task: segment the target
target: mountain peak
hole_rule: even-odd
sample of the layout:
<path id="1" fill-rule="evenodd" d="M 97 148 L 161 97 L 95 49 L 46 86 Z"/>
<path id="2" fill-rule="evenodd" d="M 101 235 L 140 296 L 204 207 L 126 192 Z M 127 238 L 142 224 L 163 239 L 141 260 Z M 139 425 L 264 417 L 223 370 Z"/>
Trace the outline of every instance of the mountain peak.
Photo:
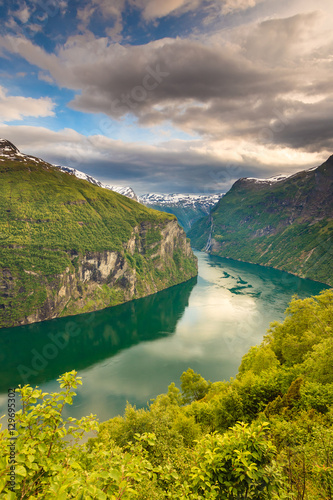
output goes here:
<path id="1" fill-rule="evenodd" d="M 15 154 L 19 153 L 18 147 L 17 149 L 16 146 L 9 141 L 5 139 L 0 139 L 0 154 Z"/>

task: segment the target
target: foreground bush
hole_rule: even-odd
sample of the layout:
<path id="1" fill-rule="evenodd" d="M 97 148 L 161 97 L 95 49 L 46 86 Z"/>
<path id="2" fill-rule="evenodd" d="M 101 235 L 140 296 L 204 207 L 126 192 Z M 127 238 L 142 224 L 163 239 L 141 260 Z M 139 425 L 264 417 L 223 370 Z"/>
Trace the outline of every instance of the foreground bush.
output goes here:
<path id="1" fill-rule="evenodd" d="M 76 387 L 82 383 L 74 370 L 59 377 L 60 392 L 51 394 L 26 386 L 17 390 L 22 402 L 22 409 L 15 414 L 16 428 L 14 436 L 6 430 L 0 433 L 0 498 L 5 500 L 68 499 L 84 500 L 127 499 L 152 500 L 241 500 L 245 499 L 262 500 L 280 499 L 311 500 L 333 500 L 333 352 L 331 346 L 333 339 L 333 292 L 328 290 L 315 297 L 301 301 L 294 298 L 287 311 L 287 319 L 282 323 L 274 323 L 262 344 L 253 348 L 244 356 L 237 378 L 228 382 L 208 382 L 190 369 L 181 376 L 182 393 L 174 384 L 169 385 L 168 392 L 157 397 L 148 408 L 138 410 L 128 404 L 124 415 L 99 424 L 93 415 L 78 420 L 70 418 L 65 421 L 62 416 L 64 406 L 72 403 Z M 10 463 L 9 444 L 15 436 L 16 463 Z M 90 430 L 98 433 L 85 444 L 80 444 L 81 437 Z M 15 468 L 15 490 L 8 481 L 11 467 Z"/>

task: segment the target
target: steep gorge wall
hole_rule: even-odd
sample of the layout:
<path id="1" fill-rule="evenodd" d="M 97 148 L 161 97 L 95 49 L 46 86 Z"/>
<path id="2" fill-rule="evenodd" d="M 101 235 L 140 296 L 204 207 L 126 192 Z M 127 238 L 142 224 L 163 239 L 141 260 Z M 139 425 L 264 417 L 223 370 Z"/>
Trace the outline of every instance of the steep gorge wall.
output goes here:
<path id="1" fill-rule="evenodd" d="M 11 326 L 22 325 L 64 316 L 97 310 L 148 295 L 188 280 L 197 274 L 197 263 L 185 234 L 178 224 L 176 220 L 158 223 L 144 222 L 134 227 L 130 239 L 123 244 L 123 251 L 119 252 L 111 251 L 79 253 L 75 252 L 63 252 L 67 263 L 62 273 L 48 275 L 24 269 L 17 273 L 3 267 L 0 277 L 0 292 L 6 299 L 6 304 L 0 308 L 0 326 Z"/>

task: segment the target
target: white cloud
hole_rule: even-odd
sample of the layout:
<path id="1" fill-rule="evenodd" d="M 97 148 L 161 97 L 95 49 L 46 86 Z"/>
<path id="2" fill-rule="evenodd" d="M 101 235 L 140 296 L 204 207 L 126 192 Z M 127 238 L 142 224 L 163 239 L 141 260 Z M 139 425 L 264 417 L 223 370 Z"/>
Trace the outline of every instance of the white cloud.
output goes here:
<path id="1" fill-rule="evenodd" d="M 16 10 L 17 11 L 12 11 L 12 15 L 18 19 L 24 24 L 28 22 L 30 18 L 30 10 L 26 4 L 24 2 L 20 9 Z"/>
<path id="2" fill-rule="evenodd" d="M 54 112 L 53 110 L 55 105 L 50 98 L 42 98 L 36 99 L 28 97 L 18 96 L 8 96 L 7 91 L 4 87 L 0 86 L 0 119 L 4 122 L 9 122 L 15 120 L 22 120 L 25 116 L 36 117 L 41 117 L 54 116 Z"/>
<path id="3" fill-rule="evenodd" d="M 39 72 L 38 75 L 38 79 L 46 82 L 51 84 L 55 84 L 55 82 L 50 75 L 42 72 Z"/>
<path id="4" fill-rule="evenodd" d="M 113 19 L 114 23 L 113 27 L 109 27 L 107 30 L 107 34 L 113 41 L 117 41 L 121 39 L 121 33 L 123 28 L 122 19 L 122 14 L 124 11 L 126 4 L 126 0 L 114 0 L 111 2 L 108 0 L 89 0 L 89 2 L 83 7 L 77 9 L 77 17 L 81 22 L 80 28 L 85 31 L 89 25 L 92 18 L 95 14 L 102 15 L 104 19 Z"/>

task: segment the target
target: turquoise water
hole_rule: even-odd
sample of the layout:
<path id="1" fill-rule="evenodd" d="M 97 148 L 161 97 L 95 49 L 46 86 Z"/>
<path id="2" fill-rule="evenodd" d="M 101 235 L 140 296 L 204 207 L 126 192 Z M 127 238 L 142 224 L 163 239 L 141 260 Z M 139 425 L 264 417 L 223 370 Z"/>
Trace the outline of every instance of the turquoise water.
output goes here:
<path id="1" fill-rule="evenodd" d="M 14 328 L 0 330 L 0 414 L 6 414 L 6 390 L 20 383 L 38 385 L 48 392 L 58 390 L 57 377 L 66 371 L 76 369 L 83 380 L 83 386 L 79 388 L 73 406 L 67 410 L 67 414 L 78 418 L 93 413 L 102 421 L 123 412 L 127 401 L 139 407 L 145 406 L 150 399 L 167 390 L 168 385 L 173 381 L 179 386 L 180 375 L 190 367 L 211 381 L 222 380 L 235 376 L 242 357 L 252 345 L 260 343 L 270 323 L 275 320 L 282 320 L 288 303 L 294 294 L 302 298 L 318 293 L 327 286 L 313 281 L 301 279 L 284 272 L 196 252 L 199 262 L 199 277 L 151 296 L 101 311 Z"/>

